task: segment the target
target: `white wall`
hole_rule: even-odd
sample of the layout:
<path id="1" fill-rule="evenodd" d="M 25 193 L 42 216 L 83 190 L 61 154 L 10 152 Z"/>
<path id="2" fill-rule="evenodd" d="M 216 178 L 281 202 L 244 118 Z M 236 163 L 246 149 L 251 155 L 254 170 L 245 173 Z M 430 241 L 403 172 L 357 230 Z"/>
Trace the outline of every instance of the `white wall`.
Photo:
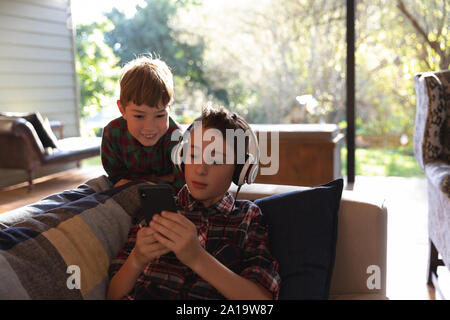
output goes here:
<path id="1" fill-rule="evenodd" d="M 58 120 L 64 122 L 64 133 L 66 137 L 79 135 L 79 121 L 77 103 L 78 96 L 77 92 L 74 55 L 73 31 L 70 20 L 70 2 L 66 0 L 0 0 L 0 111 L 14 111 L 19 112 L 38 111 L 51 120 Z"/>
<path id="2" fill-rule="evenodd" d="M 38 111 L 50 120 L 58 120 L 64 124 L 64 137 L 79 136 L 78 96 L 76 81 L 73 32 L 70 16 L 70 0 L 0 0 L 0 111 L 7 112 L 23 112 Z M 12 170 L 0 169 L 0 187 L 14 184 L 26 181 L 26 174 L 20 170 Z M 39 177 L 56 171 L 75 166 L 71 164 L 64 166 L 45 168 L 36 172 L 34 177 Z"/>

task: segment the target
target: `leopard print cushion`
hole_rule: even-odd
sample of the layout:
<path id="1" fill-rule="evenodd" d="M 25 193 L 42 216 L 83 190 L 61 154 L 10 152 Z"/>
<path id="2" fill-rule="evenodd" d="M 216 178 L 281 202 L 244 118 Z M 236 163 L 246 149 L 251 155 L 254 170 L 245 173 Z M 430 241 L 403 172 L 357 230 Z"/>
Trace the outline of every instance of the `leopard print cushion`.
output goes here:
<path id="1" fill-rule="evenodd" d="M 417 102 L 416 118 L 414 140 L 414 151 L 419 164 L 424 168 L 428 164 L 439 163 L 450 164 L 450 69 L 444 71 L 432 72 L 417 74 L 414 78 L 416 90 Z M 439 179 L 439 186 L 442 192 L 450 198 L 450 174 L 447 174 Z"/>
<path id="2" fill-rule="evenodd" d="M 450 70 L 436 73 L 440 80 L 442 84 L 443 90 L 442 94 L 443 96 L 444 104 L 446 111 L 446 120 L 442 128 L 441 133 L 440 139 L 442 144 L 443 150 L 439 158 L 445 162 L 450 163 Z"/>
<path id="3" fill-rule="evenodd" d="M 428 114 L 425 128 L 423 145 L 423 159 L 424 163 L 439 159 L 450 162 L 450 139 L 449 135 L 450 131 L 450 122 L 448 118 L 448 108 L 450 93 L 450 70 L 446 71 L 429 73 L 424 74 L 428 99 Z"/>

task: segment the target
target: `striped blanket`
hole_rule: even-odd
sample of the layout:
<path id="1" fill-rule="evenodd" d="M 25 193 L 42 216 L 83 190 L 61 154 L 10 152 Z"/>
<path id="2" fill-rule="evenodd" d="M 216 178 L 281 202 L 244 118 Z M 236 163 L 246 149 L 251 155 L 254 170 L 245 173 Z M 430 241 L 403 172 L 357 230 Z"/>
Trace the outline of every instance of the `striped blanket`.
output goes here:
<path id="1" fill-rule="evenodd" d="M 140 206 L 137 189 L 143 183 L 131 183 L 114 189 L 105 175 L 91 180 L 75 189 L 65 191 L 48 197 L 34 204 L 0 215 L 0 299 L 105 299 L 108 282 L 108 270 L 110 262 L 126 242 L 133 215 L 138 211 Z"/>

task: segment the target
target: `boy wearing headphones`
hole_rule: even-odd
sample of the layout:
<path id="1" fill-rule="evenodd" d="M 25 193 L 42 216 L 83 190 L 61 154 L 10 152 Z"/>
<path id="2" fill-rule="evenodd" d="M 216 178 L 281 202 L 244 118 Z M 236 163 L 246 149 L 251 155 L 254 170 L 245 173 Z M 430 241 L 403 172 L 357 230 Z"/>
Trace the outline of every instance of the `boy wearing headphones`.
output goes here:
<path id="1" fill-rule="evenodd" d="M 257 142 L 253 132 L 246 143 L 244 163 L 217 161 L 221 156 L 224 161 L 228 153 L 234 151 L 233 159 L 239 159 L 235 142 L 233 148 L 226 148 L 231 143 L 225 139 L 227 130 L 251 130 L 243 118 L 222 108 L 218 110 L 209 108 L 204 110 L 200 118 L 201 126 L 191 126 L 187 131 L 188 141 L 179 143 L 175 152 L 183 161 L 178 163 L 185 174 L 186 183 L 176 197 L 178 213 L 164 211 L 159 215 L 154 216 L 148 227 L 133 227 L 130 231 L 128 242 L 110 266 L 111 283 L 108 292 L 108 299 L 277 299 L 280 285 L 277 262 L 268 250 L 267 227 L 263 224 L 260 209 L 250 201 L 242 200 L 236 201 L 228 191 L 232 181 L 240 187 L 245 183 L 252 183 L 256 175 L 258 155 Z M 222 148 L 211 148 L 211 143 L 218 143 L 205 138 L 208 129 L 216 129 L 222 133 L 221 137 L 213 139 L 222 139 Z M 202 150 L 212 150 L 211 155 L 215 160 L 206 159 Z M 203 139 L 198 140 L 193 137 L 200 132 Z"/>

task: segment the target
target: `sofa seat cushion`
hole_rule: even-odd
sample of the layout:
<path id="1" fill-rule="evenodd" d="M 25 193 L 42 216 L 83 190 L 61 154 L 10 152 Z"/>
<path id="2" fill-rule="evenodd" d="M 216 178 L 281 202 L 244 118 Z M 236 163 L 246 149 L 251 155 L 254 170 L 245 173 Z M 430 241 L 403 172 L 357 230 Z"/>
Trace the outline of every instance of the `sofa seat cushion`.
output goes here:
<path id="1" fill-rule="evenodd" d="M 50 164 L 51 163 L 63 161 L 74 161 L 83 159 L 87 157 L 99 155 L 100 153 L 101 141 L 101 137 L 71 137 L 67 138 L 61 139 L 57 141 L 57 148 L 50 154 L 44 156 L 44 163 Z"/>
<path id="2" fill-rule="evenodd" d="M 338 215 L 343 186 L 343 179 L 339 179 L 320 186 L 271 196 L 254 201 L 261 209 L 264 219 L 268 225 L 270 250 L 280 263 L 281 286 L 279 299 L 328 299 L 333 268 L 335 259 L 337 235 Z"/>

